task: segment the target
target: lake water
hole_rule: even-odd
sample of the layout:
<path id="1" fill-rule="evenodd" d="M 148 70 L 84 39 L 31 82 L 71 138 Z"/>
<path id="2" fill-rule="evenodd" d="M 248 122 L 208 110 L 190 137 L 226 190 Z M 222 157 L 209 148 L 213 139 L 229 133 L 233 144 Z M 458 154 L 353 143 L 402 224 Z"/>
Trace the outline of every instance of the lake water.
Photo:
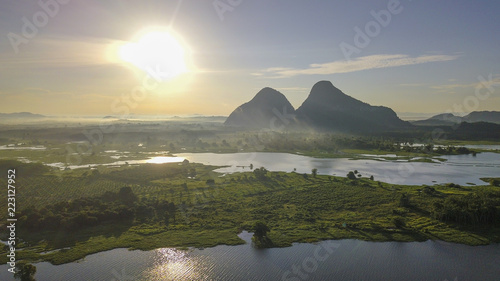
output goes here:
<path id="1" fill-rule="evenodd" d="M 0 150 L 46 150 L 46 147 L 42 146 L 43 145 L 35 146 L 17 146 L 13 144 L 9 144 L 11 145 L 0 145 Z"/>
<path id="2" fill-rule="evenodd" d="M 249 244 L 234 246 L 220 246 L 203 249 L 178 250 L 166 248 L 149 251 L 130 251 L 126 249 L 116 249 L 91 255 L 78 262 L 55 266 L 45 262 L 35 264 L 37 267 L 36 280 L 43 281 L 70 280 L 75 281 L 176 280 L 219 280 L 224 281 L 247 280 L 265 281 L 272 280 L 326 280 L 428 280 L 445 281 L 480 280 L 484 281 L 497 280 L 500 275 L 500 244 L 474 247 L 438 241 L 414 242 L 407 243 L 397 242 L 368 242 L 348 239 L 324 241 L 316 244 L 295 244 L 291 247 L 259 250 L 255 249 Z M 0 280 L 14 280 L 5 265 L 0 265 Z M 249 241 L 251 234 L 243 233 L 244 240 Z"/>
<path id="3" fill-rule="evenodd" d="M 485 185 L 479 178 L 486 177 L 500 177 L 500 153 L 480 153 L 476 156 L 468 155 L 451 155 L 438 157 L 448 160 L 444 162 L 427 163 L 423 162 L 391 161 L 380 161 L 369 159 L 354 160 L 345 158 L 317 158 L 285 153 L 268 153 L 258 152 L 252 153 L 216 154 L 212 153 L 185 153 L 177 154 L 177 157 L 185 158 L 192 162 L 219 166 L 224 165 L 229 166 L 215 170 L 222 173 L 228 173 L 250 171 L 249 165 L 253 164 L 254 169 L 262 166 L 271 171 L 283 171 L 288 172 L 295 171 L 299 173 L 310 173 L 313 168 L 317 169 L 319 174 L 345 176 L 350 171 L 357 170 L 365 177 L 374 176 L 375 180 L 396 184 L 419 185 L 425 184 L 430 185 L 437 183 L 454 183 L 464 185 L 471 183 L 478 185 Z"/>
<path id="4" fill-rule="evenodd" d="M 48 166 L 61 169 L 61 170 L 66 168 L 73 169 L 85 168 L 101 166 L 120 166 L 127 165 L 148 164 L 146 163 L 153 164 L 178 163 L 179 163 L 185 160 L 185 158 L 178 157 L 172 156 L 158 156 L 154 157 L 151 157 L 147 159 L 135 160 L 126 160 L 118 161 L 110 163 L 102 164 L 97 164 L 75 165 L 70 165 L 66 166 L 66 164 L 61 162 L 45 164 Z"/>
<path id="5" fill-rule="evenodd" d="M 434 163 L 416 162 L 409 162 L 405 160 L 383 160 L 382 156 L 393 157 L 397 155 L 361 155 L 369 159 L 327 158 L 318 158 L 286 153 L 266 153 L 262 152 L 218 154 L 212 153 L 183 153 L 172 156 L 166 151 L 154 152 L 156 156 L 140 160 L 122 160 L 111 163 L 103 164 L 71 165 L 67 167 L 71 169 L 94 167 L 102 165 L 111 166 L 132 165 L 150 163 L 156 164 L 181 162 L 185 159 L 194 162 L 219 166 L 229 166 L 215 170 L 222 173 L 229 173 L 250 171 L 250 163 L 254 168 L 263 167 L 271 171 L 277 171 L 305 173 L 310 173 L 313 168 L 317 169 L 319 174 L 345 176 L 350 171 L 357 170 L 365 177 L 374 176 L 375 180 L 396 184 L 417 185 L 430 185 L 451 182 L 462 185 L 482 185 L 487 184 L 479 178 L 486 177 L 500 177 L 500 153 L 487 152 L 477 154 L 477 156 L 467 155 L 450 155 L 437 157 L 448 161 L 442 162 L 434 159 Z M 466 147 L 493 150 L 500 150 L 500 145 L 466 145 Z M 0 149 L 47 149 L 43 146 L 31 147 L 9 146 L 0 146 Z M 120 152 L 116 150 L 109 150 L 105 153 L 113 153 L 112 157 L 116 159 L 125 158 L 128 152 Z M 66 168 L 65 163 L 50 163 L 46 165 L 62 169 Z M 26 162 L 30 162 L 25 159 L 20 159 Z"/>
<path id="6" fill-rule="evenodd" d="M 179 163 L 186 159 L 192 162 L 218 166 L 228 166 L 215 171 L 222 173 L 229 173 L 250 171 L 250 163 L 254 168 L 263 167 L 271 171 L 277 171 L 305 173 L 310 173 L 313 168 L 318 169 L 318 174 L 344 176 L 350 171 L 358 170 L 365 177 L 374 176 L 375 180 L 396 184 L 417 185 L 430 185 L 442 183 L 453 183 L 463 185 L 486 185 L 480 178 L 487 177 L 500 177 L 500 153 L 487 152 L 474 155 L 457 155 L 439 156 L 444 162 L 434 159 L 434 163 L 418 162 L 409 162 L 403 159 L 395 160 L 385 160 L 380 157 L 396 157 L 396 155 L 363 155 L 368 159 L 328 158 L 318 158 L 286 153 L 276 153 L 254 152 L 252 153 L 231 153 L 227 154 L 205 153 L 181 153 L 174 156 L 168 156 L 168 153 L 140 160 L 122 160 L 111 163 L 103 164 L 72 165 L 67 167 L 72 169 L 102 166 L 119 166 L 128 164 L 133 165 L 149 163 L 157 164 L 168 163 Z M 62 169 L 66 167 L 64 163 L 51 163 L 46 165 Z"/>

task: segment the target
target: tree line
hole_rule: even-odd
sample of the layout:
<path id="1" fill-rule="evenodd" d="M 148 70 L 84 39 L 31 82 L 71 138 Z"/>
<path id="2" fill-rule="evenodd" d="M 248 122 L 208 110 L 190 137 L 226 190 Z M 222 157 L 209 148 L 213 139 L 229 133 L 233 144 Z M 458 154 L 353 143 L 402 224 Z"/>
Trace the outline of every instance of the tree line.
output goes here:
<path id="1" fill-rule="evenodd" d="M 175 220 L 175 215 L 176 207 L 174 203 L 165 200 L 153 199 L 145 199 L 141 200 L 135 195 L 130 187 L 123 187 L 117 192 L 106 191 L 103 195 L 96 197 L 85 197 L 73 200 L 64 201 L 49 205 L 39 209 L 31 207 L 21 211 L 18 222 L 22 229 L 33 230 L 37 231 L 42 230 L 58 230 L 75 231 L 82 228 L 97 225 L 108 222 L 132 222 L 161 221 L 167 224 Z"/>
<path id="2" fill-rule="evenodd" d="M 432 213 L 433 217 L 442 221 L 455 222 L 461 224 L 469 224 L 473 225 L 484 224 L 500 223 L 500 192 L 492 192 L 477 192 L 461 196 L 450 196 L 445 199 L 434 202 Z"/>

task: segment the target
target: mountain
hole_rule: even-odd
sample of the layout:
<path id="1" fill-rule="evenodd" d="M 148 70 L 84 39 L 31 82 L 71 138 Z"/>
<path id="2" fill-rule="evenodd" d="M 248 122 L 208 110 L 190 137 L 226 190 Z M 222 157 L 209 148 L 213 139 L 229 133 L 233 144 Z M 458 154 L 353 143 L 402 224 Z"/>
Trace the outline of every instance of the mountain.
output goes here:
<path id="1" fill-rule="evenodd" d="M 463 120 L 470 123 L 475 122 L 487 122 L 500 124 L 500 111 L 474 111 L 463 117 Z"/>
<path id="2" fill-rule="evenodd" d="M 235 109 L 226 120 L 224 124 L 230 126 L 252 128 L 266 128 L 273 129 L 282 128 L 295 122 L 294 117 L 295 110 L 293 107 L 283 94 L 271 88 L 267 87 L 259 91 L 253 99 Z"/>
<path id="3" fill-rule="evenodd" d="M 444 114 L 439 114 L 432 117 L 428 119 L 412 121 L 411 123 L 415 125 L 422 126 L 451 126 L 455 124 L 461 123 L 463 120 L 463 118 L 459 116 L 456 116 L 451 113 L 442 113 Z"/>
<path id="4" fill-rule="evenodd" d="M 46 116 L 38 114 L 34 114 L 29 112 L 19 112 L 17 113 L 0 113 L 0 118 L 39 118 L 45 118 Z"/>
<path id="5" fill-rule="evenodd" d="M 411 126 L 410 123 L 401 120 L 392 109 L 382 106 L 372 106 L 349 96 L 345 94 L 328 81 L 320 81 L 314 85 L 308 97 L 297 110 L 297 118 L 307 125 L 324 130 L 335 130 L 353 132 L 371 132 L 405 128 Z"/>
<path id="6" fill-rule="evenodd" d="M 444 114 L 439 114 L 432 117 L 427 120 L 429 120 L 446 121 L 459 123 L 462 121 L 462 117 L 456 116 L 451 113 L 442 113 Z"/>
<path id="7" fill-rule="evenodd" d="M 450 126 L 464 122 L 472 123 L 479 122 L 486 122 L 500 124 L 500 111 L 474 111 L 463 117 L 457 116 L 450 113 L 446 113 L 437 115 L 425 120 L 412 121 L 411 123 L 415 125 L 424 126 Z"/>

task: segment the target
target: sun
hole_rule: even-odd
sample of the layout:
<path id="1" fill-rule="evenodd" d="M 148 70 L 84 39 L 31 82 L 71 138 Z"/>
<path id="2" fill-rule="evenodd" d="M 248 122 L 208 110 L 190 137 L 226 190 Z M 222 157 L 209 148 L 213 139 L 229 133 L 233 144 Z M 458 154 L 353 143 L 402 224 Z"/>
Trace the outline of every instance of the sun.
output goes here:
<path id="1" fill-rule="evenodd" d="M 160 80 L 169 80 L 189 71 L 186 61 L 187 53 L 187 47 L 183 44 L 172 31 L 166 30 L 152 30 L 142 33 L 136 41 L 126 43 L 119 48 L 119 55 L 120 59 L 144 71 L 153 77 Z"/>

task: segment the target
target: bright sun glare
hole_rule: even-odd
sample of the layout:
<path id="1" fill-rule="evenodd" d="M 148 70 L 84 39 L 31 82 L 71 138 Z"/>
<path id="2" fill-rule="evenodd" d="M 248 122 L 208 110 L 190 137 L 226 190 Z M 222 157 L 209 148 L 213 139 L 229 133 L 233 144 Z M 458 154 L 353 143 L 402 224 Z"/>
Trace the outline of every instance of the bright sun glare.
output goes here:
<path id="1" fill-rule="evenodd" d="M 181 74 L 188 72 L 188 68 L 186 64 L 186 49 L 172 33 L 167 31 L 149 31 L 141 36 L 137 41 L 127 43 L 119 48 L 119 56 L 122 60 L 131 64 L 146 72 L 153 77 L 163 80 L 171 79 Z"/>

